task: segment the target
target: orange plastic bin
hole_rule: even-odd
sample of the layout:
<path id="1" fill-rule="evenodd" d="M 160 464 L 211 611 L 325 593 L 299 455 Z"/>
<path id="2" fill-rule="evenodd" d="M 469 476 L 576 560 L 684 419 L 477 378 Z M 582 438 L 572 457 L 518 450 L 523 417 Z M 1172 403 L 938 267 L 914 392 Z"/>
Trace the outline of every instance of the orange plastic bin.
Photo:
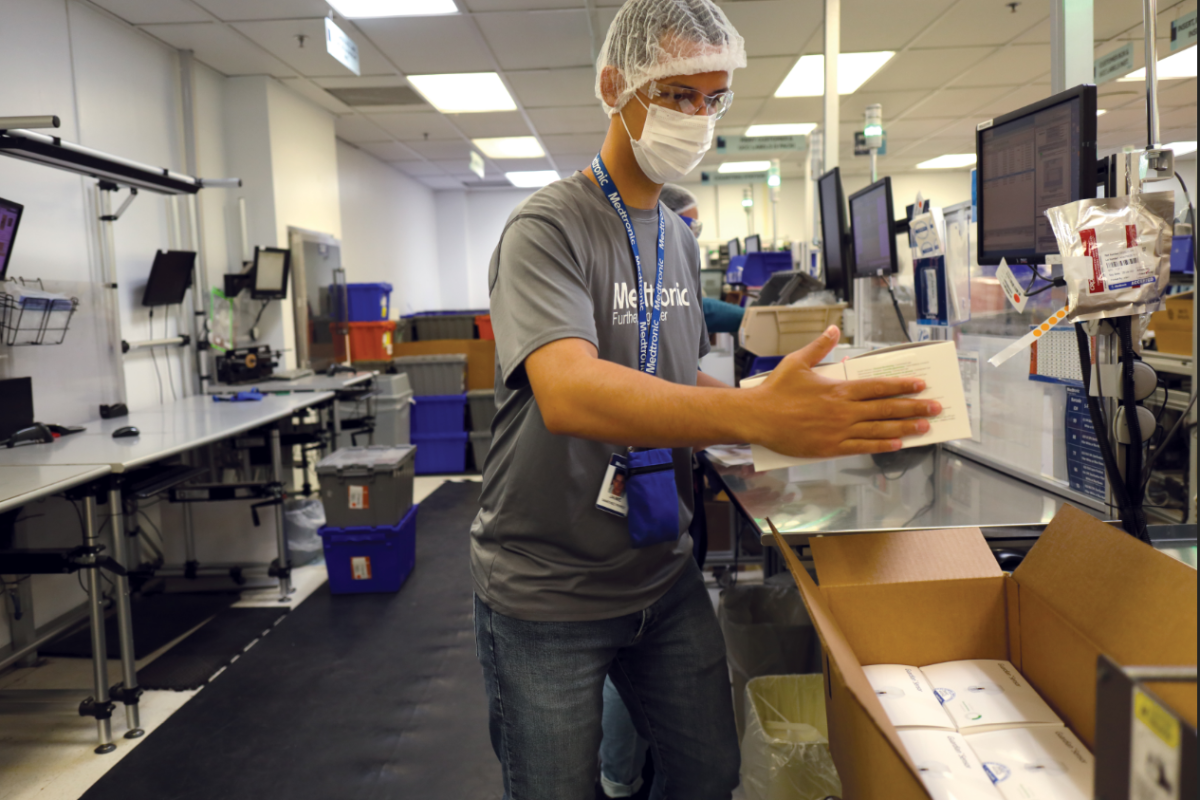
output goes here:
<path id="1" fill-rule="evenodd" d="M 479 338 L 482 340 L 494 340 L 494 333 L 490 314 L 480 315 L 475 317 L 475 323 L 479 332 Z"/>
<path id="2" fill-rule="evenodd" d="M 393 356 L 393 338 L 395 326 L 395 321 L 331 323 L 330 327 L 337 361 L 342 362 L 346 361 L 345 340 L 340 330 L 342 325 L 349 325 L 350 361 L 379 361 L 390 360 Z"/>

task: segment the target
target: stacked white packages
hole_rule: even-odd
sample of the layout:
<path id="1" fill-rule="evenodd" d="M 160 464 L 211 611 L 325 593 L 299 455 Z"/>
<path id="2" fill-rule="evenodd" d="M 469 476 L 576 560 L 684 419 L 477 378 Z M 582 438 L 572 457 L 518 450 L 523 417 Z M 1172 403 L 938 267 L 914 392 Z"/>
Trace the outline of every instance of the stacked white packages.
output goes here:
<path id="1" fill-rule="evenodd" d="M 1034 727 L 1002 730 L 969 735 L 965 738 L 1005 800 L 1093 800 L 1093 756 L 1070 730 L 1064 727 Z"/>
<path id="2" fill-rule="evenodd" d="M 993 784 L 979 759 L 961 734 L 951 730 L 915 729 L 902 729 L 898 733 L 933 800 L 999 800 L 1002 796 Z"/>
<path id="3" fill-rule="evenodd" d="M 1092 800 L 1092 755 L 1009 661 L 984 659 L 948 662 L 923 667 L 889 664 L 865 666 L 863 671 L 903 742 L 933 800 Z"/>

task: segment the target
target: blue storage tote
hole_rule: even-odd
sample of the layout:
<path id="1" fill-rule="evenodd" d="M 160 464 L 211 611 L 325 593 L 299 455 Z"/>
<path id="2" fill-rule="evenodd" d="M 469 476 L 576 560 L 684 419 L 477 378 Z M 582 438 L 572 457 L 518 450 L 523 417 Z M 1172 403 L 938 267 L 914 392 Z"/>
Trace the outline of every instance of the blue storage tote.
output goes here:
<path id="1" fill-rule="evenodd" d="M 393 526 L 336 528 L 326 527 L 320 529 L 319 533 L 323 540 L 326 565 L 331 593 L 340 594 L 383 592 L 397 592 L 415 567 L 415 540 L 418 505 L 413 505 L 400 521 Z"/>
<path id="2" fill-rule="evenodd" d="M 790 252 L 757 252 L 743 255 L 730 257 L 726 278 L 727 283 L 742 284 L 749 286 L 763 286 L 775 272 L 793 270 L 792 256 Z"/>
<path id="3" fill-rule="evenodd" d="M 458 434 L 466 431 L 465 412 L 467 401 L 467 394 L 453 394 L 449 395 L 432 395 L 413 397 L 414 404 L 411 410 L 411 434 Z"/>
<path id="4" fill-rule="evenodd" d="M 775 369 L 785 356 L 756 356 L 752 362 L 747 377 L 771 371 Z"/>
<path id="5" fill-rule="evenodd" d="M 390 312 L 390 297 L 393 287 L 388 283 L 351 283 L 346 285 L 349 322 L 377 322 L 387 320 Z M 333 318 L 340 320 L 343 308 L 342 295 L 342 286 L 336 284 L 331 287 L 331 298 L 334 304 Z"/>
<path id="6" fill-rule="evenodd" d="M 417 445 L 415 468 L 416 474 L 455 474 L 465 472 L 468 441 L 468 433 L 421 434 L 414 432 L 412 436 L 412 443 Z"/>

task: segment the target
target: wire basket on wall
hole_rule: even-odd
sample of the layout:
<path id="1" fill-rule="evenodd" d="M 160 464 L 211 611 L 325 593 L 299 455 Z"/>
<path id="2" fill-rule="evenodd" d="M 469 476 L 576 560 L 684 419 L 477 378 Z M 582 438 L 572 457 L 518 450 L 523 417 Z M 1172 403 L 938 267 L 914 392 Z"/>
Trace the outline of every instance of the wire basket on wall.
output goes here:
<path id="1" fill-rule="evenodd" d="M 27 345 L 57 345 L 63 343 L 72 318 L 79 304 L 78 298 L 70 298 L 45 292 L 40 279 L 30 282 L 20 279 L 0 283 L 0 336 L 5 344 L 10 346 Z"/>

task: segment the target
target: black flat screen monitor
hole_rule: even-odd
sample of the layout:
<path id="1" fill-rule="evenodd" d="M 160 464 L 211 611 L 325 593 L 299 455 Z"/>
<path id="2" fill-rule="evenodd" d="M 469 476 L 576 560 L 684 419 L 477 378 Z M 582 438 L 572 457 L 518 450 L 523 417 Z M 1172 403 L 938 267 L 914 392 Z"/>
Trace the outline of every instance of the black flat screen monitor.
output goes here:
<path id="1" fill-rule="evenodd" d="M 1082 85 L 979 125 L 976 137 L 978 199 L 978 259 L 980 264 L 998 264 L 1002 258 L 1011 263 L 1044 264 L 1046 256 L 1059 253 L 1056 239 L 1044 213 L 1048 208 L 1096 196 L 1097 93 L 1095 85 Z"/>
<path id="2" fill-rule="evenodd" d="M 854 260 L 854 274 L 858 279 L 896 273 L 898 269 L 898 255 L 896 245 L 896 227 L 890 178 L 886 177 L 849 197 L 849 208 Z"/>
<path id="3" fill-rule="evenodd" d="M 34 424 L 34 414 L 32 384 L 32 379 L 28 377 L 20 377 L 0 380 L 0 442 L 8 440 L 15 433 Z"/>
<path id="4" fill-rule="evenodd" d="M 850 261 L 844 195 L 839 169 L 835 167 L 818 180 L 819 208 L 820 208 L 823 257 L 825 268 L 825 288 L 837 292 L 841 300 L 851 303 L 853 280 L 849 269 Z"/>
<path id="5" fill-rule="evenodd" d="M 282 248 L 256 247 L 253 272 L 254 280 L 251 295 L 252 299 L 262 300 L 285 299 L 287 294 L 288 277 L 290 266 L 290 251 Z"/>
<path id="6" fill-rule="evenodd" d="M 196 253 L 188 251 L 157 251 L 142 299 L 142 305 L 147 307 L 166 306 L 182 303 L 187 291 L 191 286 Z"/>
<path id="7" fill-rule="evenodd" d="M 754 235 L 749 235 L 745 238 L 744 249 L 746 254 L 761 252 L 761 236 L 756 234 Z"/>
<path id="8" fill-rule="evenodd" d="M 0 199 L 0 280 L 5 279 L 10 261 L 12 248 L 23 212 L 23 206 L 8 200 Z"/>
<path id="9" fill-rule="evenodd" d="M 739 240 L 735 238 L 729 241 L 727 245 L 728 255 L 730 257 L 739 256 L 742 254 Z"/>

